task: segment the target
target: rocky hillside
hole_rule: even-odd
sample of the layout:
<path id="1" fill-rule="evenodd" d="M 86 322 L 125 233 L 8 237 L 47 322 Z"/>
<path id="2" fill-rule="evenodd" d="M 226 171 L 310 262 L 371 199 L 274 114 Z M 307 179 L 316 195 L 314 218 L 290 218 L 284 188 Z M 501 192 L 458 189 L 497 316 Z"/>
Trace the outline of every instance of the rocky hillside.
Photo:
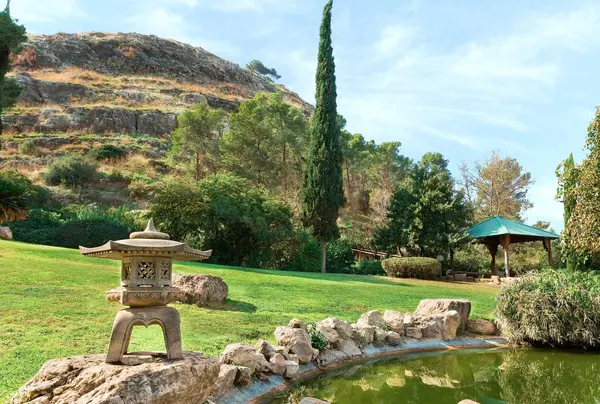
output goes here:
<path id="1" fill-rule="evenodd" d="M 8 133 L 74 134 L 106 134 L 115 133 L 167 137 L 177 126 L 176 114 L 196 103 L 205 102 L 210 106 L 232 112 L 244 100 L 251 98 L 258 92 L 282 92 L 287 102 L 301 109 L 308 116 L 313 108 L 293 92 L 237 65 L 216 56 L 203 49 L 150 35 L 93 33 L 75 34 L 61 34 L 52 35 L 31 35 L 25 46 L 25 50 L 13 59 L 13 73 L 23 88 L 19 103 L 3 120 Z"/>

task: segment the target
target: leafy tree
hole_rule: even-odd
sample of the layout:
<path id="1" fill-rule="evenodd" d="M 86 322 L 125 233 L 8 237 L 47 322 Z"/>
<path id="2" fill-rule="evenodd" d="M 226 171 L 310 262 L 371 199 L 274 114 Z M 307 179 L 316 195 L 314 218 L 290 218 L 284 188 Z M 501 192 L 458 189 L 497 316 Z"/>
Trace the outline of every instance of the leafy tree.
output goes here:
<path id="1" fill-rule="evenodd" d="M 495 216 L 501 216 L 516 220 L 521 220 L 523 212 L 534 206 L 527 198 L 529 187 L 534 183 L 529 172 L 525 172 L 523 168 L 516 159 L 508 157 L 502 158 L 495 152 L 483 163 L 477 162 L 470 168 L 466 163 L 461 167 L 462 183 L 468 199 L 474 206 L 477 221 L 482 220 Z"/>
<path id="2" fill-rule="evenodd" d="M 281 77 L 274 68 L 268 68 L 260 61 L 255 59 L 247 64 L 246 68 L 251 71 L 258 73 L 264 76 L 269 77 L 274 80 L 280 79 Z"/>
<path id="3" fill-rule="evenodd" d="M 25 196 L 26 188 L 22 185 L 18 183 L 3 179 L 0 179 L 0 225 L 6 221 L 24 220 L 27 217 L 28 207 Z"/>
<path id="4" fill-rule="evenodd" d="M 235 265 L 261 267 L 278 267 L 287 265 L 278 259 L 281 255 L 277 250 L 278 246 L 286 245 L 285 241 L 295 237 L 291 220 L 291 212 L 284 204 L 271 198 L 263 188 L 250 186 L 248 181 L 230 174 L 216 174 L 199 181 L 173 180 L 164 182 L 156 187 L 156 195 L 151 208 L 151 215 L 159 226 L 177 240 L 186 240 L 193 245 L 213 250 L 213 259 L 216 263 Z"/>
<path id="5" fill-rule="evenodd" d="M 471 212 L 462 191 L 454 191 L 455 184 L 448 167 L 448 162 L 440 153 L 427 153 L 413 169 L 406 184 L 398 188 L 392 197 L 390 204 L 387 224 L 377 230 L 375 240 L 377 246 L 383 249 L 400 253 L 402 249 L 419 256 L 428 256 L 435 257 L 442 253 L 451 252 L 461 240 L 456 234 L 466 226 L 471 217 Z"/>
<path id="6" fill-rule="evenodd" d="M 230 171 L 255 183 L 266 186 L 271 190 L 280 190 L 288 200 L 297 200 L 297 194 L 289 196 L 287 191 L 298 189 L 293 185 L 298 184 L 301 171 L 301 157 L 306 145 L 307 127 L 304 117 L 299 110 L 285 103 L 280 93 L 267 94 L 259 93 L 251 100 L 245 101 L 236 112 L 230 116 L 230 130 L 223 136 L 221 147 L 223 167 Z"/>
<path id="7" fill-rule="evenodd" d="M 597 108 L 595 117 L 588 127 L 588 134 L 586 142 L 587 156 L 577 169 L 577 182 L 575 186 L 564 187 L 564 198 L 571 208 L 566 230 L 569 245 L 578 252 L 592 255 L 600 253 L 600 204 L 597 199 L 600 194 L 600 108 Z M 577 202 L 572 206 L 573 201 Z"/>
<path id="8" fill-rule="evenodd" d="M 338 121 L 336 99 L 335 68 L 331 38 L 331 18 L 332 0 L 325 5 L 321 27 L 316 82 L 316 107 L 311 121 L 309 146 L 307 157 L 304 182 L 302 192 L 303 221 L 306 226 L 312 228 L 313 235 L 320 241 L 322 253 L 322 272 L 326 272 L 326 260 L 327 242 L 337 239 L 340 235 L 336 222 L 340 208 L 345 204 L 342 177 L 342 152 L 340 144 L 340 127 Z"/>
<path id="9" fill-rule="evenodd" d="M 14 105 L 21 90 L 13 78 L 6 78 L 6 74 L 10 71 L 10 55 L 19 53 L 21 44 L 26 41 L 25 30 L 24 26 L 18 24 L 10 15 L 10 1 L 8 1 L 5 9 L 0 14 L 0 119 L 4 110 L 9 108 Z M 0 134 L 2 133 L 2 125 L 0 120 Z"/>
<path id="10" fill-rule="evenodd" d="M 225 126 L 225 112 L 212 109 L 203 103 L 195 105 L 194 110 L 187 110 L 178 116 L 178 127 L 174 132 L 172 138 L 172 146 L 168 156 L 175 165 L 182 165 L 187 171 L 191 171 L 197 181 L 211 174 L 216 172 L 219 158 L 219 134 Z"/>

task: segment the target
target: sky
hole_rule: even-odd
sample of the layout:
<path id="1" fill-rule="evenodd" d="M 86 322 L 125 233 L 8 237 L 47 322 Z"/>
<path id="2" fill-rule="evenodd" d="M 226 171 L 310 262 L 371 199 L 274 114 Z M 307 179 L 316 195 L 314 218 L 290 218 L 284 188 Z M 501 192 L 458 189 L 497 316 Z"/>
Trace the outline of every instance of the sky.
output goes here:
<path id="1" fill-rule="evenodd" d="M 338 110 L 348 121 L 348 130 L 376 141 L 401 141 L 403 154 L 417 160 L 427 151 L 439 151 L 448 159 L 455 175 L 462 162 L 484 161 L 495 150 L 502 156 L 516 158 L 535 180 L 528 194 L 535 206 L 525 214 L 527 223 L 548 220 L 556 231 L 562 229 L 562 205 L 555 201 L 557 165 L 572 152 L 578 162 L 586 155 L 583 149 L 587 127 L 599 102 L 593 94 L 600 94 L 600 80 L 595 79 L 600 69 L 600 0 L 478 0 L 335 0 L 333 11 L 333 39 L 338 91 Z M 10 11 L 32 33 L 83 32 L 134 32 L 157 35 L 198 46 L 243 66 L 253 58 L 277 70 L 282 77 L 279 82 L 313 103 L 319 28 L 324 0 L 13 0 Z"/>

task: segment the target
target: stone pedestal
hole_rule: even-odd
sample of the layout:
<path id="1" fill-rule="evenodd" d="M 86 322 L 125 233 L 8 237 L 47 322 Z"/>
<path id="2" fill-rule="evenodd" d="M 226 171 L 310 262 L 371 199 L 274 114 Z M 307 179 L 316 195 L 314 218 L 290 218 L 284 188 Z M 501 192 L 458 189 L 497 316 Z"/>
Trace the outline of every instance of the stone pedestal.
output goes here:
<path id="1" fill-rule="evenodd" d="M 180 318 L 179 314 L 176 309 L 165 306 L 151 306 L 145 307 L 123 309 L 116 315 L 113 326 L 112 334 L 106 359 L 106 363 L 121 363 L 123 356 L 127 354 L 127 350 L 130 342 L 131 333 L 134 326 L 142 326 L 159 325 L 162 329 L 165 341 L 167 358 L 173 360 L 183 358 L 181 341 Z"/>

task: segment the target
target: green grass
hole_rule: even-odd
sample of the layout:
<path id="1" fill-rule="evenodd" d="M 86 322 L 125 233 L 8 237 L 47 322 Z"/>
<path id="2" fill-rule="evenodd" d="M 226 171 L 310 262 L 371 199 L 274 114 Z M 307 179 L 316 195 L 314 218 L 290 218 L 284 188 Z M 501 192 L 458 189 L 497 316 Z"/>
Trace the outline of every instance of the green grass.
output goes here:
<path id="1" fill-rule="evenodd" d="M 104 300 L 105 291 L 119 285 L 119 271 L 117 262 L 83 257 L 75 250 L 0 241 L 0 402 L 6 400 L 49 359 L 75 355 L 105 352 L 114 316 L 121 306 Z M 371 309 L 413 311 L 422 298 L 468 298 L 473 304 L 473 316 L 489 318 L 492 314 L 497 289 L 485 285 L 451 284 L 429 281 L 388 279 L 384 277 L 286 272 L 185 263 L 174 267 L 179 273 L 204 273 L 223 277 L 229 287 L 230 310 L 211 310 L 179 304 L 175 305 L 181 313 L 184 350 L 201 351 L 209 355 L 217 355 L 228 343 L 239 342 L 253 343 L 261 338 L 273 341 L 274 327 L 286 324 L 294 316 L 310 323 L 333 315 L 348 321 L 356 321 L 360 314 Z M 132 339 L 132 350 L 163 350 L 160 330 L 156 326 L 146 329 L 136 327 Z"/>

